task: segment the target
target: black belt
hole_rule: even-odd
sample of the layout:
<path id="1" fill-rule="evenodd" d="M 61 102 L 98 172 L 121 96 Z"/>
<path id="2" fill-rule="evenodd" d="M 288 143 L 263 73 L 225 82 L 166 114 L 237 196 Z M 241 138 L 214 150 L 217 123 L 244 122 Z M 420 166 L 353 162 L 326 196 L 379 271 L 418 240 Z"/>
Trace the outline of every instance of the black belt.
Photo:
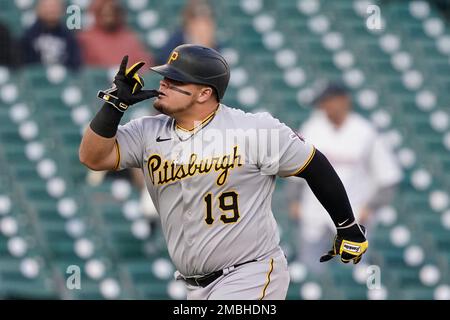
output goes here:
<path id="1" fill-rule="evenodd" d="M 213 272 L 206 275 L 202 277 L 190 277 L 184 278 L 185 282 L 191 285 L 196 286 L 206 287 L 207 286 L 211 283 L 213 282 L 222 275 L 223 275 L 223 270 L 220 270 Z M 236 268 L 245 264 L 257 261 L 256 259 L 253 260 L 234 265 L 233 267 Z"/>

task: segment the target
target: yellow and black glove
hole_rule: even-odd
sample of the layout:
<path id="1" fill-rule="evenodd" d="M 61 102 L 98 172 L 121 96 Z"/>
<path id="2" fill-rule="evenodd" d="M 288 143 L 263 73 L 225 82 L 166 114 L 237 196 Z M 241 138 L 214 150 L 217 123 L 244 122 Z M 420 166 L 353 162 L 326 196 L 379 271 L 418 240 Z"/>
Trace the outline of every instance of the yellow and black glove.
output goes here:
<path id="1" fill-rule="evenodd" d="M 156 90 L 141 90 L 144 85 L 144 79 L 138 74 L 138 70 L 146 63 L 141 61 L 134 64 L 134 65 L 127 69 L 128 56 L 124 56 L 120 66 L 120 68 L 114 79 L 112 87 L 106 90 L 99 91 L 97 96 L 101 99 L 115 107 L 119 111 L 123 112 L 127 110 L 129 106 L 147 99 L 158 96 L 160 92 Z"/>
<path id="2" fill-rule="evenodd" d="M 347 263 L 351 261 L 355 264 L 359 263 L 363 255 L 366 251 L 368 247 L 368 242 L 366 238 L 366 231 L 364 226 L 355 223 L 349 227 L 340 229 L 339 227 L 337 230 L 337 234 L 334 239 L 333 248 L 328 253 L 324 255 L 320 258 L 320 262 L 325 262 L 333 258 L 334 256 L 339 255 L 341 256 L 341 262 Z"/>

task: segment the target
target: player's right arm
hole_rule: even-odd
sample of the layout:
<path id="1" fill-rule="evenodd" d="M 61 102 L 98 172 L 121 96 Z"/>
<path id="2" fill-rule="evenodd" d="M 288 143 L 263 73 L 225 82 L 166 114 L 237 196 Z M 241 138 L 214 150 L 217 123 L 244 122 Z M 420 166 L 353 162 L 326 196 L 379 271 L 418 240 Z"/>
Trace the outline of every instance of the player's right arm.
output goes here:
<path id="1" fill-rule="evenodd" d="M 118 164 L 119 156 L 115 136 L 110 138 L 104 137 L 93 131 L 89 125 L 84 134 L 79 149 L 79 158 L 81 163 L 93 170 L 115 170 Z"/>
<path id="2" fill-rule="evenodd" d="M 119 166 L 120 158 L 120 152 L 116 137 L 119 124 L 124 112 L 128 109 L 129 106 L 144 100 L 157 96 L 159 92 L 155 90 L 140 90 L 143 85 L 143 79 L 139 76 L 137 72 L 144 64 L 144 62 L 137 63 L 127 69 L 128 56 L 125 56 L 122 61 L 118 72 L 115 77 L 113 87 L 104 91 L 99 91 L 99 97 L 106 102 L 95 116 L 88 127 L 83 136 L 79 151 L 79 158 L 81 163 L 94 170 L 115 170 Z"/>

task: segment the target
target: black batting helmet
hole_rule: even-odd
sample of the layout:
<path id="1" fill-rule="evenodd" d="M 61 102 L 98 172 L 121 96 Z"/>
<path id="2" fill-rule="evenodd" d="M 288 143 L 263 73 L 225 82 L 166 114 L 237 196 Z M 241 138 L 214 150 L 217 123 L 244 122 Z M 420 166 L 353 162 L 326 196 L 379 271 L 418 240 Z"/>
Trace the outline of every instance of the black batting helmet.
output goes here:
<path id="1" fill-rule="evenodd" d="M 213 87 L 217 94 L 218 100 L 222 99 L 226 90 L 230 76 L 230 71 L 227 61 L 215 50 L 204 46 L 189 44 L 184 44 L 175 48 L 171 53 L 166 64 L 149 68 L 167 78 L 182 82 L 207 85 Z"/>

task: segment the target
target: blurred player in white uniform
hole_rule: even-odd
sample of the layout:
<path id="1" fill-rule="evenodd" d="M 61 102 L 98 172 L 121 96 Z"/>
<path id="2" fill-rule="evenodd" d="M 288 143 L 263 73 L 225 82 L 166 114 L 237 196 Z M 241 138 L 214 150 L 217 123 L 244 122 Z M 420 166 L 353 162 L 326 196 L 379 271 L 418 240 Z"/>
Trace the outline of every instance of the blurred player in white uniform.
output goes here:
<path id="1" fill-rule="evenodd" d="M 330 83 L 318 96 L 313 103 L 317 109 L 313 111 L 309 119 L 301 126 L 300 131 L 304 137 L 322 151 L 332 164 L 343 183 L 356 217 L 358 221 L 366 226 L 370 235 L 373 224 L 376 210 L 382 206 L 389 204 L 394 197 L 396 186 L 402 179 L 402 173 L 391 150 L 383 141 L 381 136 L 370 122 L 351 110 L 351 98 L 346 88 L 338 84 Z M 291 215 L 299 219 L 299 226 L 298 257 L 301 262 L 306 264 L 312 272 L 323 272 L 323 265 L 310 258 L 319 255 L 326 248 L 333 233 L 334 225 L 330 223 L 328 215 L 309 188 L 300 180 L 295 180 L 299 185 L 300 196 L 298 192 L 290 206 Z"/>

